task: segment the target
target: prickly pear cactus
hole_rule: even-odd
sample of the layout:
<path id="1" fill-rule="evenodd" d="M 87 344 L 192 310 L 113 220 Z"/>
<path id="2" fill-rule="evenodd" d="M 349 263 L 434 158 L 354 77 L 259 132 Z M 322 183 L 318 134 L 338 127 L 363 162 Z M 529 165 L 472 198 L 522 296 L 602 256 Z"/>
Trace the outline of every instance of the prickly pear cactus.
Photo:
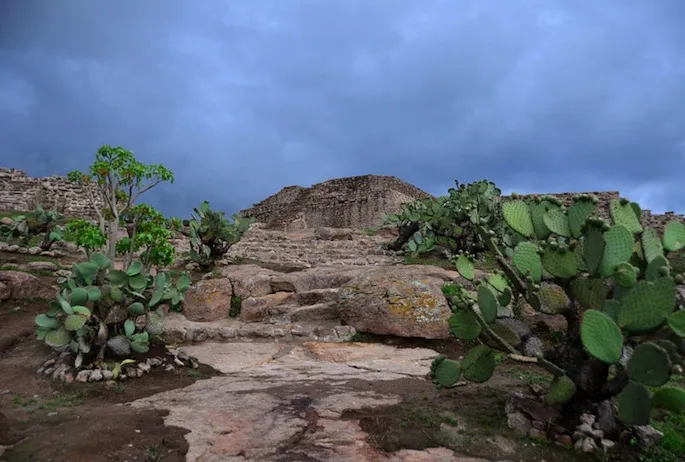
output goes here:
<path id="1" fill-rule="evenodd" d="M 443 290 L 453 312 L 449 321 L 451 334 L 464 341 L 485 337 L 512 354 L 522 354 L 507 340 L 519 338 L 503 323 L 495 323 L 498 311 L 523 299 L 536 310 L 563 314 L 569 323 L 569 334 L 563 346 L 577 349 L 576 360 L 557 354 L 562 345 L 537 355 L 537 363 L 555 376 L 545 398 L 549 405 L 571 405 L 579 395 L 584 400 L 604 400 L 607 395 L 616 397 L 619 405 L 618 419 L 626 425 L 648 425 L 653 408 L 685 410 L 685 389 L 667 386 L 673 375 L 681 372 L 685 347 L 685 309 L 678 305 L 676 285 L 685 282 L 685 275 L 674 274 L 666 257 L 685 248 L 685 224 L 675 221 L 666 225 L 662 234 L 642 224 L 640 207 L 624 198 L 609 203 L 611 222 L 598 217 L 598 199 L 591 195 L 578 195 L 568 209 L 557 199 L 546 196 L 525 200 L 513 194 L 511 199 L 501 204 L 503 220 L 511 231 L 526 238 L 514 246 L 510 256 L 503 250 L 506 246 L 487 225 L 475 216 L 476 232 L 496 256 L 501 269 L 487 280 L 476 280 L 470 260 L 462 255 L 456 259 L 456 270 L 476 285 L 476 293 L 456 284 L 447 284 Z M 441 356 L 435 359 L 431 372 L 434 382 L 441 387 L 449 387 L 461 379 L 479 382 L 487 380 L 494 372 L 493 349 L 484 343 L 470 351 L 462 361 L 453 361 Z M 598 360 L 604 364 L 598 376 L 588 380 L 585 364 Z"/>
<path id="2" fill-rule="evenodd" d="M 77 368 L 86 360 L 95 356 L 96 361 L 103 362 L 107 347 L 114 356 L 124 357 L 134 352 L 148 352 L 150 336 L 160 335 L 163 329 L 164 312 L 160 305 L 166 304 L 173 308 L 183 303 L 183 295 L 190 285 L 190 278 L 187 273 L 181 274 L 174 283 L 168 272 L 158 272 L 156 276 L 146 275 L 143 265 L 139 260 L 134 261 L 126 271 L 113 269 L 111 260 L 99 253 L 93 253 L 87 262 L 73 264 L 71 275 L 61 281 L 62 290 L 58 293 L 48 312 L 36 316 L 37 338 L 53 348 L 70 350 L 76 357 L 75 362 Z"/>

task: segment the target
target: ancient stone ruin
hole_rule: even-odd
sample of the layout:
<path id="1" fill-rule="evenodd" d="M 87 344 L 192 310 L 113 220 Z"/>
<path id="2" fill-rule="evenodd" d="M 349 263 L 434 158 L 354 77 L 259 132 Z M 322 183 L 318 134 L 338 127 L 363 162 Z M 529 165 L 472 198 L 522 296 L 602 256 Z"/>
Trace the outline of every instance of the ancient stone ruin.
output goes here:
<path id="1" fill-rule="evenodd" d="M 365 175 L 334 179 L 313 185 L 309 188 L 298 186 L 287 186 L 277 193 L 247 209 L 241 211 L 240 216 L 253 217 L 259 222 L 264 223 L 266 228 L 277 229 L 301 229 L 321 227 L 346 228 L 368 228 L 380 226 L 382 222 L 382 214 L 398 212 L 402 203 L 412 202 L 418 199 L 434 197 L 424 191 L 393 176 Z"/>
<path id="2" fill-rule="evenodd" d="M 17 169 L 0 167 L 0 210 L 7 211 L 32 211 L 40 204 L 45 209 L 54 209 L 67 216 L 73 217 L 94 218 L 94 213 L 86 193 L 80 185 L 69 182 L 65 176 L 53 176 L 41 178 L 34 178 L 27 176 L 25 172 Z M 98 206 L 105 205 L 97 189 L 93 186 L 92 193 Z"/>

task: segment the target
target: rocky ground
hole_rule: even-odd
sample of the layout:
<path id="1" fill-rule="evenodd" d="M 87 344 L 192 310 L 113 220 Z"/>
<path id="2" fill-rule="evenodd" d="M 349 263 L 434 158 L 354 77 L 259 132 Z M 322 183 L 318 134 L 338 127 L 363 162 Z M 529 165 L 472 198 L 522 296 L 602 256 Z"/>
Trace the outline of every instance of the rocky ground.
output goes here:
<path id="1" fill-rule="evenodd" d="M 0 460 L 15 461 L 416 461 L 577 461 L 593 457 L 568 448 L 572 441 L 549 439 L 540 432 L 530 432 L 532 416 L 524 416 L 526 436 L 522 436 L 505 411 L 507 400 L 514 390 L 531 397 L 552 378 L 533 366 L 504 358 L 494 377 L 485 384 L 464 383 L 450 390 L 439 390 L 427 379 L 431 361 L 440 352 L 456 359 L 468 348 L 450 339 L 445 325 L 449 310 L 439 289 L 444 282 L 456 279 L 459 274 L 429 265 L 397 265 L 401 258 L 373 249 L 381 237 L 343 231 L 320 230 L 286 237 L 274 233 L 268 238 L 280 242 L 278 258 L 267 258 L 268 246 L 256 240 L 266 232 L 258 229 L 236 254 L 243 260 L 204 275 L 195 273 L 183 313 L 169 313 L 163 337 L 168 346 L 156 345 L 149 354 L 136 357 L 138 364 L 164 363 L 118 381 L 107 380 L 102 374 L 90 373 L 85 383 L 64 379 L 68 371 L 46 375 L 45 361 L 54 355 L 34 337 L 34 315 L 46 310 L 59 271 L 69 267 L 75 255 L 66 252 L 49 255 L 0 249 L 0 437 Z M 554 316 L 531 314 L 521 331 L 521 342 L 534 335 L 551 335 L 564 328 Z M 318 253 L 334 247 L 344 248 L 345 255 Z M 244 261 L 256 245 L 255 255 L 270 261 Z M 511 323 L 510 313 L 502 312 L 500 321 Z M 198 361 L 200 367 L 189 367 L 188 355 Z"/>

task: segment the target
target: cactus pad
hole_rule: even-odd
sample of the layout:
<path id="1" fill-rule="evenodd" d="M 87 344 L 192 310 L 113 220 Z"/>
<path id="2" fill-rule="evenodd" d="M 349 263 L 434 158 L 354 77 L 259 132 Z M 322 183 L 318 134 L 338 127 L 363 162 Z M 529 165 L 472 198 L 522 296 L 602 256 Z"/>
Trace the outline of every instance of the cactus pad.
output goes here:
<path id="1" fill-rule="evenodd" d="M 560 208 L 551 208 L 543 217 L 543 221 L 547 228 L 557 235 L 567 237 L 571 236 L 568 217 L 564 211 Z"/>
<path id="2" fill-rule="evenodd" d="M 670 264 L 668 260 L 662 255 L 656 257 L 648 264 L 645 276 L 645 279 L 653 281 L 662 276 L 661 272 L 666 270 L 661 270 L 661 268 L 666 268 L 670 271 Z"/>
<path id="3" fill-rule="evenodd" d="M 571 305 L 571 301 L 562 287 L 555 284 L 543 283 L 537 295 L 539 297 L 541 305 L 540 311 L 547 314 L 560 314 L 569 310 Z"/>
<path id="4" fill-rule="evenodd" d="M 569 209 L 568 214 L 568 223 L 571 236 L 577 238 L 582 235 L 581 227 L 596 209 L 596 205 L 591 200 L 576 200 Z"/>
<path id="5" fill-rule="evenodd" d="M 629 382 L 627 386 L 618 394 L 618 419 L 624 424 L 628 426 L 641 425 L 648 425 L 650 421 L 651 411 L 652 407 L 649 389 L 645 386 L 639 383 L 633 382 Z"/>
<path id="6" fill-rule="evenodd" d="M 680 337 L 685 337 L 685 310 L 679 310 L 674 312 L 668 316 L 667 322 L 669 326 L 674 333 Z"/>
<path id="7" fill-rule="evenodd" d="M 431 370 L 430 375 L 434 384 L 439 388 L 449 388 L 455 385 L 461 376 L 461 366 L 458 362 L 448 359 L 446 359 L 444 355 L 440 355 L 435 358 L 431 365 Z"/>
<path id="8" fill-rule="evenodd" d="M 448 320 L 451 334 L 458 339 L 463 340 L 475 340 L 481 334 L 482 328 L 476 316 L 473 312 L 465 310 L 458 310 L 452 314 L 452 316 Z"/>
<path id="9" fill-rule="evenodd" d="M 657 231 L 652 228 L 645 228 L 642 234 L 641 238 L 643 251 L 645 260 L 649 263 L 655 258 L 664 254 L 662 243 Z"/>
<path id="10" fill-rule="evenodd" d="M 529 203 L 529 207 L 535 235 L 538 239 L 546 239 L 551 233 L 550 229 L 544 224 L 544 215 L 550 210 L 555 207 L 547 201 L 536 202 L 534 201 Z"/>
<path id="11" fill-rule="evenodd" d="M 606 363 L 611 364 L 618 362 L 620 360 L 623 346 L 623 339 L 621 331 L 614 321 L 607 315 L 597 310 L 587 310 L 584 314 L 581 327 L 581 339 L 584 346 L 590 355 Z"/>
<path id="12" fill-rule="evenodd" d="M 643 229 L 641 224 L 633 208 L 629 202 L 623 202 L 620 200 L 612 200 L 610 203 L 610 212 L 614 223 L 623 226 L 632 234 L 640 233 Z"/>
<path id="13" fill-rule="evenodd" d="M 581 277 L 577 277 L 571 283 L 571 291 L 575 299 L 586 309 L 601 309 L 603 303 L 608 293 L 608 288 L 604 280 L 599 278 Z"/>
<path id="14" fill-rule="evenodd" d="M 487 323 L 491 323 L 494 322 L 497 316 L 498 304 L 496 296 L 490 288 L 484 284 L 483 284 L 478 287 L 477 293 L 478 295 L 478 303 L 482 316 Z"/>
<path id="15" fill-rule="evenodd" d="M 502 204 L 502 212 L 507 225 L 513 230 L 526 237 L 531 237 L 534 231 L 530 211 L 528 205 L 522 200 L 510 200 L 512 201 L 507 201 Z"/>
<path id="16" fill-rule="evenodd" d="M 681 222 L 670 222 L 664 227 L 663 244 L 664 248 L 669 251 L 677 251 L 685 247 L 685 225 Z"/>
<path id="17" fill-rule="evenodd" d="M 647 342 L 639 345 L 634 351 L 627 365 L 626 371 L 630 380 L 649 386 L 658 387 L 664 385 L 670 378 L 672 365 L 667 351 L 652 342 Z"/>
<path id="18" fill-rule="evenodd" d="M 617 283 L 622 286 L 629 288 L 634 286 L 637 282 L 638 273 L 638 269 L 633 266 L 627 262 L 622 262 L 617 265 L 613 276 Z"/>
<path id="19" fill-rule="evenodd" d="M 472 382 L 479 383 L 487 381 L 493 374 L 495 366 L 495 358 L 494 351 L 488 345 L 478 345 L 467 352 L 462 362 L 462 366 L 464 378 Z"/>
<path id="20" fill-rule="evenodd" d="M 608 299 L 603 302 L 601 311 L 608 316 L 618 324 L 619 315 L 621 308 L 621 301 L 613 299 Z"/>
<path id="21" fill-rule="evenodd" d="M 653 329 L 661 325 L 672 312 L 676 303 L 676 286 L 674 280 L 669 277 L 662 277 L 655 281 L 640 281 L 621 298 L 621 309 L 619 313 L 619 325 L 625 329 L 638 332 Z"/>
<path id="22" fill-rule="evenodd" d="M 472 280 L 475 276 L 475 266 L 472 260 L 468 258 L 468 256 L 464 254 L 458 255 L 455 265 L 457 270 L 461 276 L 468 280 Z"/>
<path id="23" fill-rule="evenodd" d="M 503 292 L 507 289 L 509 289 L 509 285 L 504 275 L 500 272 L 494 272 L 490 277 L 488 282 L 493 288 L 499 292 Z"/>
<path id="24" fill-rule="evenodd" d="M 498 335 L 505 341 L 515 348 L 518 348 L 521 342 L 521 336 L 508 324 L 499 320 L 490 326 L 493 331 Z"/>
<path id="25" fill-rule="evenodd" d="M 575 254 L 569 251 L 555 250 L 547 248 L 541 258 L 542 264 L 545 270 L 555 277 L 564 278 L 569 278 L 578 274 L 578 263 Z"/>
<path id="26" fill-rule="evenodd" d="M 652 397 L 651 401 L 653 408 L 658 408 L 668 410 L 679 413 L 685 410 L 685 390 L 678 387 L 662 387 L 656 391 Z"/>
<path id="27" fill-rule="evenodd" d="M 545 399 L 546 403 L 550 405 L 559 405 L 564 404 L 571 400 L 575 396 L 577 389 L 576 384 L 567 375 L 560 375 L 553 379 L 548 389 Z"/>
<path id="28" fill-rule="evenodd" d="M 604 251 L 604 255 L 600 267 L 600 274 L 604 277 L 608 277 L 612 275 L 619 263 L 625 262 L 629 261 L 633 253 L 634 242 L 632 234 L 627 228 L 619 224 L 611 227 L 608 231 L 604 233 L 604 237 L 606 244 Z"/>
<path id="29" fill-rule="evenodd" d="M 88 303 L 88 294 L 86 288 L 76 287 L 71 292 L 69 302 L 70 300 L 71 305 L 82 305 Z"/>
<path id="30" fill-rule="evenodd" d="M 535 282 L 540 282 L 542 277 L 542 265 L 540 255 L 538 254 L 536 245 L 530 242 L 522 242 L 515 247 L 513 258 L 513 262 L 518 271 L 523 275 L 527 275 L 530 270 L 530 274 Z"/>
<path id="31" fill-rule="evenodd" d="M 606 242 L 603 234 L 601 230 L 594 226 L 590 226 L 587 230 L 583 242 L 583 255 L 587 270 L 590 274 L 595 274 L 599 271 L 605 252 Z"/>

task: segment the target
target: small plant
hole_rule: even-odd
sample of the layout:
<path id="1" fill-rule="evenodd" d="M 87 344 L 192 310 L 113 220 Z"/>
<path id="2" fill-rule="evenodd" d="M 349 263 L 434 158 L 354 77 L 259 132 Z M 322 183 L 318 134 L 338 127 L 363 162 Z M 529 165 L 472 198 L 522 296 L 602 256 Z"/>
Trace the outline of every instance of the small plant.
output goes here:
<path id="1" fill-rule="evenodd" d="M 36 316 L 37 337 L 51 347 L 70 350 L 76 356 L 75 365 L 78 369 L 86 360 L 93 358 L 99 364 L 103 363 L 107 349 L 116 357 L 127 357 L 132 352 L 143 353 L 148 351 L 150 338 L 162 333 L 164 317 L 163 303 L 174 307 L 182 304 L 184 292 L 190 287 L 190 275 L 182 273 L 174 283 L 167 272 L 158 272 L 156 276 L 146 274 L 143 263 L 135 259 L 126 271 L 112 269 L 112 262 L 101 253 L 92 253 L 87 262 L 73 264 L 71 275 L 62 282 L 62 290 L 51 304 L 49 312 Z"/>
<path id="2" fill-rule="evenodd" d="M 624 199 L 611 201 L 609 207 L 613 225 L 597 216 L 597 197 L 578 195 L 568 209 L 550 197 L 538 197 L 525 201 L 515 194 L 501 206 L 506 225 L 526 239 L 514 245 L 511 262 L 500 249 L 507 244 L 476 214 L 474 230 L 493 253 L 500 268 L 486 279 L 475 281 L 473 259 L 465 252 L 456 259 L 456 269 L 466 279 L 477 282 L 474 293 L 459 284 L 449 284 L 442 288 L 454 313 L 449 321 L 451 334 L 466 341 L 485 336 L 512 354 L 521 354 L 514 347 L 519 341 L 518 334 L 504 324 L 496 322 L 498 310 L 511 305 L 518 316 L 522 300 L 540 312 L 563 315 L 568 323 L 568 334 L 546 352 L 539 338 L 527 348 L 537 358 L 537 364 L 554 376 L 546 395 L 546 403 L 563 407 L 567 416 L 576 417 L 601 401 L 615 397 L 619 404 L 618 420 L 628 426 L 649 424 L 652 409 L 661 408 L 677 411 L 685 409 L 685 389 L 666 385 L 673 375 L 681 374 L 685 347 L 685 311 L 678 303 L 676 285 L 685 282 L 683 275 L 674 274 L 665 255 L 685 248 L 685 226 L 679 221 L 665 225 L 663 236 L 641 224 L 641 207 Z M 461 378 L 475 382 L 485 382 L 492 376 L 495 366 L 495 352 L 489 345 L 481 344 L 470 350 L 461 362 L 450 360 L 441 355 L 433 362 L 431 375 L 438 386 L 450 386 Z"/>
<path id="3" fill-rule="evenodd" d="M 137 204 L 121 215 L 122 222 L 126 224 L 128 236 L 119 240 L 116 245 L 117 254 L 126 256 L 125 266 L 129 267 L 134 255 L 142 249 L 141 260 L 147 270 L 152 266 L 163 267 L 173 264 L 176 250 L 168 241 L 175 235 L 171 229 L 175 223 L 172 219 L 167 219 L 163 214 L 146 204 Z"/>
<path id="4" fill-rule="evenodd" d="M 71 219 L 65 226 L 62 231 L 62 238 L 66 241 L 72 242 L 85 250 L 87 256 L 89 256 L 95 251 L 103 248 L 107 244 L 107 239 L 101 228 L 94 224 L 83 219 Z"/>
<path id="5" fill-rule="evenodd" d="M 190 259 L 199 264 L 201 268 L 208 269 L 214 266 L 216 260 L 222 257 L 227 253 L 231 246 L 240 241 L 243 235 L 255 220 L 254 218 L 240 218 L 236 215 L 232 215 L 233 223 L 226 219 L 223 212 L 216 212 L 211 210 L 208 201 L 204 201 L 199 208 L 194 208 L 194 213 L 188 224 L 190 229 Z"/>
<path id="6" fill-rule="evenodd" d="M 49 250 L 53 243 L 61 238 L 61 234 L 59 230 L 55 230 L 55 222 L 64 216 L 55 210 L 46 210 L 39 204 L 34 211 L 26 215 L 18 215 L 14 217 L 12 224 L 8 225 L 4 224 L 0 225 L 0 234 L 4 235 L 8 237 L 20 238 L 24 245 L 28 245 L 32 237 L 37 235 L 44 234 L 44 238 L 40 245 L 41 249 L 45 251 Z"/>

